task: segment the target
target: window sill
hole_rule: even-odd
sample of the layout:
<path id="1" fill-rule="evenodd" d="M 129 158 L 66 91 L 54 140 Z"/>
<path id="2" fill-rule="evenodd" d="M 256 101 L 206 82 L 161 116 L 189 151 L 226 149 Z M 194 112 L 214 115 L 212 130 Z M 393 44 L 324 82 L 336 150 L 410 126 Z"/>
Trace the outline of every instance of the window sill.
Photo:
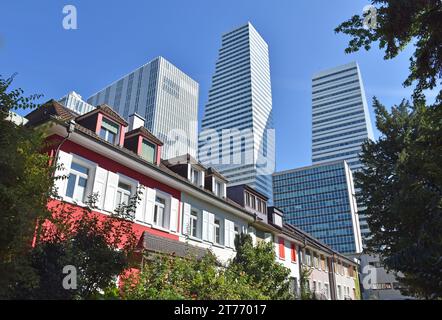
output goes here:
<path id="1" fill-rule="evenodd" d="M 149 226 L 153 229 L 154 229 L 168 233 L 170 233 L 172 232 L 168 229 L 152 224 Z"/>
<path id="2" fill-rule="evenodd" d="M 189 240 L 195 241 L 197 242 L 204 243 L 204 241 L 202 239 L 191 236 L 187 236 Z"/>

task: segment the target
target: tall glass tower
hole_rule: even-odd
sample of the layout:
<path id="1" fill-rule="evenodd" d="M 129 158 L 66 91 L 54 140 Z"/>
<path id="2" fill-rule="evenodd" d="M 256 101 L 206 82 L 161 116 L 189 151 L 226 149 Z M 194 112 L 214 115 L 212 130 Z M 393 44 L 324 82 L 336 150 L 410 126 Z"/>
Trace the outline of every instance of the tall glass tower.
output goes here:
<path id="1" fill-rule="evenodd" d="M 148 129 L 164 143 L 162 154 L 162 159 L 168 159 L 188 153 L 195 158 L 197 153 L 198 123 L 198 98 L 199 84 L 163 57 L 158 57 L 116 81 L 89 97 L 87 102 L 92 105 L 107 104 L 127 120 L 130 115 L 135 113 L 145 119 L 145 127 Z"/>
<path id="2" fill-rule="evenodd" d="M 247 184 L 272 199 L 272 186 L 271 175 L 274 170 L 274 136 L 272 118 L 272 104 L 270 72 L 268 46 L 250 22 L 227 33 L 222 36 L 222 42 L 214 73 L 199 137 L 199 160 L 204 164 L 212 166 L 222 173 L 229 181 L 229 186 Z"/>
<path id="3" fill-rule="evenodd" d="M 370 117 L 360 70 L 356 61 L 348 64 L 322 71 L 314 75 L 312 81 L 312 164 L 318 164 L 338 160 L 346 160 L 353 172 L 361 169 L 362 165 L 359 161 L 359 154 L 362 149 L 362 143 L 367 139 L 374 140 Z M 360 227 L 363 238 L 369 237 L 369 230 L 363 212 L 364 208 L 359 208 Z"/>
<path id="4" fill-rule="evenodd" d="M 361 234 L 357 214 L 357 208 L 351 170 L 345 161 L 341 160 L 275 173 L 273 177 L 274 204 L 284 212 L 284 221 L 292 224 L 309 233 L 341 253 L 348 254 L 356 254 L 362 252 Z"/>
<path id="5" fill-rule="evenodd" d="M 373 133 L 363 84 L 359 67 L 356 61 L 348 64 L 317 73 L 313 76 L 312 85 L 312 163 L 317 164 L 335 160 L 346 160 L 353 171 L 361 168 L 358 158 L 363 140 L 368 138 L 373 140 Z"/>

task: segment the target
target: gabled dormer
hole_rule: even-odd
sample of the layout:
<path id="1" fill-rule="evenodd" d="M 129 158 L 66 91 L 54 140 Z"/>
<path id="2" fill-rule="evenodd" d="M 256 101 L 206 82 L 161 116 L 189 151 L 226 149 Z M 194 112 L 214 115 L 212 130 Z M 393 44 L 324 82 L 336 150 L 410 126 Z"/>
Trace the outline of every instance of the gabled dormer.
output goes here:
<path id="1" fill-rule="evenodd" d="M 156 165 L 159 165 L 161 161 L 161 152 L 163 144 L 161 140 L 160 140 L 144 127 L 144 119 L 139 116 L 135 114 L 129 117 L 129 124 L 130 122 L 129 130 L 131 130 L 126 133 L 125 138 L 124 147 L 134 152 L 140 156 L 140 157 L 149 162 Z"/>
<path id="2" fill-rule="evenodd" d="M 267 222 L 267 204 L 268 198 L 264 195 L 251 187 L 247 185 L 243 184 L 243 185 L 232 186 L 227 188 L 227 197 L 245 208 L 246 210 L 255 215 L 262 221 Z"/>
<path id="3" fill-rule="evenodd" d="M 222 198 L 226 198 L 227 196 L 227 189 L 226 191 L 228 181 L 225 178 L 225 177 L 215 170 L 215 169 L 211 167 L 206 170 L 205 177 L 205 188 L 210 191 L 214 193 L 217 196 Z"/>
<path id="4" fill-rule="evenodd" d="M 189 180 L 193 184 L 199 187 L 204 188 L 205 184 L 205 174 L 206 168 L 194 158 L 188 154 L 169 159 L 165 161 L 165 165 L 171 170 L 185 178 Z"/>
<path id="5" fill-rule="evenodd" d="M 112 144 L 122 146 L 124 145 L 124 138 L 128 123 L 107 105 L 103 104 L 98 106 L 93 110 L 78 117 L 75 120 L 78 124 L 92 131 L 96 134 L 101 138 Z"/>
<path id="6" fill-rule="evenodd" d="M 283 227 L 283 211 L 282 211 L 276 207 L 272 206 L 271 206 L 267 208 L 268 218 L 268 223 L 269 223 L 281 228 Z"/>

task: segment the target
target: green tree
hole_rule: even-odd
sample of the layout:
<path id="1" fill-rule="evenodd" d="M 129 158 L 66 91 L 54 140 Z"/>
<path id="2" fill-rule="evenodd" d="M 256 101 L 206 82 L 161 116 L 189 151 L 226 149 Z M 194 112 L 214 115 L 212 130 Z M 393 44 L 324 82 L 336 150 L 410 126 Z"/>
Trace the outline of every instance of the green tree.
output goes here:
<path id="1" fill-rule="evenodd" d="M 235 239 L 236 254 L 228 268 L 236 273 L 248 278 L 248 282 L 252 284 L 261 291 L 264 295 L 273 300 L 280 299 L 292 299 L 293 297 L 289 289 L 289 278 L 290 270 L 277 262 L 276 255 L 273 244 L 262 241 L 253 246 L 251 235 L 242 234 Z"/>
<path id="2" fill-rule="evenodd" d="M 184 258 L 167 255 L 148 255 L 144 260 L 146 261 L 140 273 L 132 275 L 126 279 L 123 294 L 124 299 L 130 299 L 143 300 L 147 299 L 162 300 L 166 299 L 189 300 L 204 300 L 221 299 L 226 300 L 249 299 L 263 299 L 267 298 L 252 285 L 248 283 L 246 278 L 242 278 L 221 266 L 212 253 L 208 252 L 205 256 L 199 259 L 193 256 L 189 256 Z"/>
<path id="3" fill-rule="evenodd" d="M 42 225 L 35 248 L 29 254 L 30 265 L 38 276 L 38 283 L 33 287 L 29 289 L 20 281 L 17 286 L 15 298 L 30 299 L 97 299 L 110 292 L 116 287 L 115 279 L 131 266 L 131 257 L 136 244 L 136 236 L 132 230 L 132 223 L 127 216 L 122 216 L 123 212 L 131 211 L 133 204 L 122 205 L 112 216 L 105 217 L 92 211 L 97 198 L 93 194 L 88 202 L 86 207 L 82 208 L 63 202 L 58 203 L 50 208 L 52 214 Z M 63 279 L 67 276 L 62 272 L 65 266 L 75 266 L 77 288 L 68 290 L 63 287 Z"/>
<path id="4" fill-rule="evenodd" d="M 374 102 L 376 117 L 376 123 L 381 135 L 377 142 L 367 141 L 363 146 L 361 157 L 364 168 L 355 174 L 355 184 L 361 191 L 358 195 L 358 199 L 366 208 L 367 221 L 371 232 L 371 237 L 367 242 L 369 252 L 377 253 L 384 257 L 383 262 L 388 269 L 404 273 L 404 277 L 398 279 L 404 286 L 403 293 L 426 298 L 442 298 L 442 292 L 442 136 L 442 108 L 438 105 L 427 107 L 423 101 L 417 101 L 412 105 L 405 100 L 398 106 L 394 106 L 390 113 L 375 97 Z"/>
<path id="5" fill-rule="evenodd" d="M 438 0 L 371 0 L 372 4 L 377 10 L 376 18 L 377 24 L 375 28 L 364 27 L 364 21 L 369 15 L 355 15 L 349 20 L 344 22 L 335 29 L 337 33 L 341 32 L 352 37 L 345 51 L 349 53 L 357 51 L 361 48 L 370 49 L 373 42 L 379 42 L 379 49 L 385 49 L 384 59 L 391 59 L 397 56 L 408 44 L 413 43 L 415 50 L 413 55 L 410 59 L 410 73 L 403 85 L 410 86 L 413 82 L 417 82 L 415 90 L 415 97 L 420 96 L 423 90 L 435 88 L 442 74 L 442 2 Z M 438 101 L 442 102 L 442 90 L 438 96 Z"/>
<path id="6" fill-rule="evenodd" d="M 49 166 L 49 156 L 43 152 L 45 146 L 44 133 L 39 130 L 33 130 L 22 125 L 17 125 L 8 119 L 11 111 L 30 109 L 37 107 L 35 102 L 41 95 L 33 95 L 25 98 L 22 89 L 10 89 L 14 77 L 4 79 L 0 76 L 0 210 L 0 271 L 0 298 L 9 298 L 13 287 L 19 279 L 25 279 L 30 286 L 34 285 L 37 279 L 27 260 L 27 254 L 30 250 L 37 220 L 49 217 L 50 213 L 47 207 L 47 200 L 53 193 L 52 187 L 53 183 L 52 173 L 54 168 Z"/>
<path id="7" fill-rule="evenodd" d="M 313 270 L 312 268 L 306 265 L 302 265 L 300 272 L 300 299 L 303 300 L 313 300 L 315 296 L 314 297 L 314 293 L 312 293 L 310 288 L 309 279 Z"/>

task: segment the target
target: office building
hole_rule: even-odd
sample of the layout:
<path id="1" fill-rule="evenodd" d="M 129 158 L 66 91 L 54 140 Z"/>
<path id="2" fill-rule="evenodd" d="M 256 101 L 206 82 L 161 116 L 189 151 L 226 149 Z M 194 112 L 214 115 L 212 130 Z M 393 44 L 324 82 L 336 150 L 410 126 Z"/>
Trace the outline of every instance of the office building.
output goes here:
<path id="1" fill-rule="evenodd" d="M 222 36 L 222 42 L 214 73 L 199 137 L 199 160 L 204 164 L 213 166 L 228 179 L 230 186 L 247 184 L 271 199 L 272 195 L 271 175 L 274 170 L 274 136 L 272 118 L 272 105 L 270 71 L 268 45 L 263 39 L 250 22 L 227 33 Z"/>
<path id="2" fill-rule="evenodd" d="M 65 96 L 60 99 L 59 102 L 60 103 L 69 109 L 80 115 L 87 113 L 91 111 L 95 108 L 94 106 L 89 104 L 82 99 L 81 95 L 80 95 L 74 91 L 71 91 Z"/>
<path id="3" fill-rule="evenodd" d="M 145 120 L 145 127 L 164 143 L 162 158 L 168 159 L 185 154 L 189 154 L 196 158 L 198 119 L 198 98 L 199 86 L 197 82 L 162 57 L 158 57 L 116 81 L 94 94 L 87 100 L 89 104 L 95 105 L 108 104 L 127 121 L 130 114 L 136 114 Z"/>
<path id="4" fill-rule="evenodd" d="M 351 171 L 349 167 L 345 161 L 341 160 L 323 164 L 319 164 L 287 171 L 273 173 L 274 204 L 284 212 L 284 221 L 294 225 L 338 251 L 342 253 L 351 255 L 362 251 L 361 235 L 357 213 L 357 208 Z"/>

